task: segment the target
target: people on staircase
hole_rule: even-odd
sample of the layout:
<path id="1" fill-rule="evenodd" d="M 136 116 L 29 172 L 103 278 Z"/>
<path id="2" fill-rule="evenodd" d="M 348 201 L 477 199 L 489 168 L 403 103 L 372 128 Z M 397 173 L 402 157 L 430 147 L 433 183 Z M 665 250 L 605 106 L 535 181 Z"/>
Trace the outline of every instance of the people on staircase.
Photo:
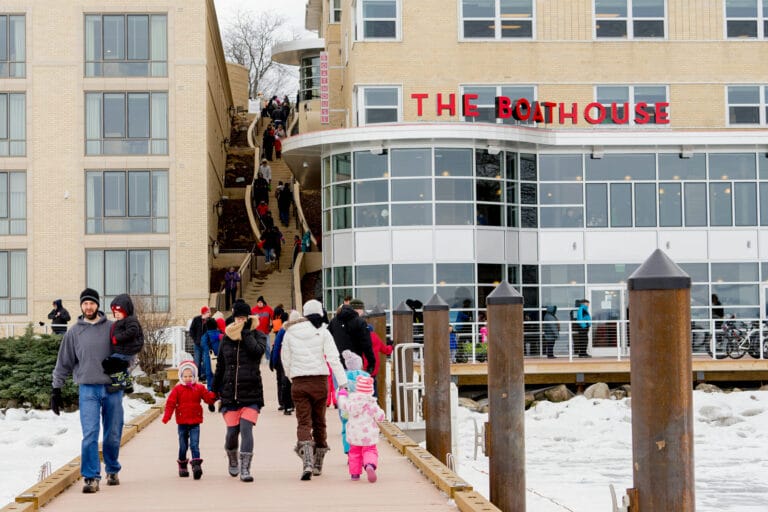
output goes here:
<path id="1" fill-rule="evenodd" d="M 272 175 L 272 170 L 266 158 L 263 158 L 258 169 L 258 173 L 261 173 L 262 177 L 266 180 L 268 185 L 271 185 Z"/>
<path id="2" fill-rule="evenodd" d="M 289 183 L 285 183 L 277 197 L 277 203 L 280 222 L 285 226 L 289 225 L 291 204 L 293 204 L 293 193 Z"/>
<path id="3" fill-rule="evenodd" d="M 220 411 L 223 415 L 227 429 L 225 439 L 225 448 L 228 459 L 228 471 L 231 476 L 240 478 L 242 482 L 252 482 L 253 478 L 250 472 L 254 446 L 253 437 L 253 428 L 256 424 L 261 410 L 264 405 L 263 388 L 260 371 L 260 361 L 266 349 L 266 337 L 264 333 L 252 328 L 252 321 L 249 317 L 251 308 L 245 301 L 234 303 L 233 310 L 234 321 L 226 327 L 225 336 L 221 344 L 214 381 L 213 390 L 221 400 Z"/>
<path id="4" fill-rule="evenodd" d="M 225 285 L 225 309 L 229 311 L 232 303 L 236 300 L 237 296 L 238 286 L 241 281 L 241 277 L 240 274 L 234 266 L 230 266 L 224 277 Z"/>
<path id="5" fill-rule="evenodd" d="M 265 129 L 263 134 L 262 143 L 262 149 L 264 154 L 264 158 L 269 161 L 273 161 L 273 151 L 275 136 L 275 132 L 273 124 L 270 123 Z"/>
<path id="6" fill-rule="evenodd" d="M 177 425 L 179 445 L 177 462 L 179 477 L 189 477 L 188 463 L 192 466 L 193 477 L 196 481 L 201 478 L 203 472 L 201 467 L 203 460 L 200 455 L 199 443 L 200 435 L 200 426 L 203 421 L 203 410 L 201 406 L 201 401 L 211 405 L 215 403 L 216 395 L 201 384 L 197 382 L 197 368 L 192 360 L 181 361 L 178 367 L 179 381 L 171 391 L 166 401 L 165 410 L 162 422 L 166 425 L 174 414 Z M 188 450 L 191 454 L 191 461 L 187 456 Z"/>

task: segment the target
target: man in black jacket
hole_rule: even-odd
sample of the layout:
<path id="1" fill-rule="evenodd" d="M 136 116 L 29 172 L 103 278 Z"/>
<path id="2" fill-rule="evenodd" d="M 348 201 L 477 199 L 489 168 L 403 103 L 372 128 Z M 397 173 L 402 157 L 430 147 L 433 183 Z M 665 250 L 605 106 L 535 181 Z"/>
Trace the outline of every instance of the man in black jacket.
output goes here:
<path id="1" fill-rule="evenodd" d="M 206 330 L 206 322 L 211 316 L 210 308 L 205 304 L 201 309 L 201 314 L 193 318 L 189 328 L 189 334 L 193 341 L 194 347 L 194 352 L 193 356 L 195 365 L 197 366 L 200 377 L 200 382 L 205 382 L 205 370 L 204 361 L 201 343 L 201 339 Z"/>
<path id="2" fill-rule="evenodd" d="M 51 321 L 52 332 L 55 334 L 64 334 L 67 330 L 67 325 L 71 318 L 69 312 L 63 307 L 61 299 L 56 299 L 53 303 L 53 310 L 48 315 L 48 317 Z"/>
<path id="3" fill-rule="evenodd" d="M 331 321 L 328 328 L 331 333 L 340 354 L 345 350 L 350 350 L 364 359 L 366 367 L 365 369 L 369 374 L 373 372 L 375 367 L 375 358 L 372 347 L 370 332 L 367 327 L 367 323 L 362 317 L 365 313 L 365 305 L 361 299 L 352 299 L 348 305 L 342 305 L 338 312 Z"/>

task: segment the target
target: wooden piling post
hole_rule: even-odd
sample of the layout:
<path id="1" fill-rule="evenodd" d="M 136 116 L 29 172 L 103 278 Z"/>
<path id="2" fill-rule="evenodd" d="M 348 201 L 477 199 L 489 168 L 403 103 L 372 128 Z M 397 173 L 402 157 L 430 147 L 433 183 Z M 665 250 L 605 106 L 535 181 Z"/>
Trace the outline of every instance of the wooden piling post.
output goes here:
<path id="1" fill-rule="evenodd" d="M 660 511 L 691 512 L 695 510 L 694 487 L 693 442 L 692 369 L 690 339 L 690 277 L 658 248 L 628 279 L 631 341 L 631 355 L 633 474 L 634 487 L 637 491 L 637 509 L 644 511 Z"/>
<path id="2" fill-rule="evenodd" d="M 449 328 L 449 305 L 436 293 L 423 307 L 424 317 L 424 347 L 423 368 L 425 391 L 426 449 L 442 463 L 447 464 L 447 454 L 451 452 L 450 372 Z"/>
<path id="3" fill-rule="evenodd" d="M 402 301 L 392 312 L 392 334 L 395 350 L 399 343 L 413 343 L 413 311 Z M 398 389 L 394 369 L 392 375 L 392 386 L 393 418 L 396 421 L 404 421 L 405 417 L 405 411 L 412 407 L 412 399 L 410 394 Z M 413 376 L 413 361 L 412 350 L 407 350 L 405 357 L 405 368 L 401 368 L 401 384 L 404 375 Z M 393 352 L 393 369 L 395 362 L 394 358 L 397 352 Z"/>
<path id="4" fill-rule="evenodd" d="M 489 474 L 490 501 L 503 512 L 526 512 L 524 413 L 525 409 L 523 328 L 523 297 L 506 282 L 502 282 L 486 299 L 488 324 L 488 374 L 489 420 L 490 428 L 486 435 L 490 437 Z"/>
<path id="5" fill-rule="evenodd" d="M 367 316 L 368 323 L 372 326 L 374 331 L 383 342 L 386 343 L 386 313 L 377 304 Z M 386 406 L 386 356 L 379 354 L 379 361 L 377 374 L 375 375 L 378 397 L 378 404 L 383 410 Z"/>

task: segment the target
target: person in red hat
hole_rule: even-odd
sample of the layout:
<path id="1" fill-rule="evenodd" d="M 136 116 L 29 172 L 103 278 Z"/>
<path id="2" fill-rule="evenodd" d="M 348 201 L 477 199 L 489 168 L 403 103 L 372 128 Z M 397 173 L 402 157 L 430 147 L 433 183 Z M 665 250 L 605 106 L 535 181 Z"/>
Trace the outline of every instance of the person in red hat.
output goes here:
<path id="1" fill-rule="evenodd" d="M 207 305 L 201 306 L 201 314 L 192 319 L 188 332 L 193 341 L 194 349 L 194 353 L 193 360 L 198 369 L 198 373 L 200 378 L 200 382 L 205 382 L 206 374 L 203 356 L 203 351 L 201 343 L 202 337 L 206 330 L 207 321 L 211 316 L 211 310 Z"/>

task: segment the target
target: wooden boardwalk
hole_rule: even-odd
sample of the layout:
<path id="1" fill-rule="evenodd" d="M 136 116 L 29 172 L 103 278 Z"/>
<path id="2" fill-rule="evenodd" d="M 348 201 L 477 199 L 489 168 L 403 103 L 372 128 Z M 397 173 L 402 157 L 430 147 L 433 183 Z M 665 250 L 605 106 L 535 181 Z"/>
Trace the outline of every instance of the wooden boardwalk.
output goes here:
<path id="1" fill-rule="evenodd" d="M 165 425 L 158 419 L 142 431 L 121 449 L 120 461 L 124 469 L 120 473 L 121 485 L 112 487 L 106 486 L 103 478 L 100 492 L 90 495 L 81 493 L 82 479 L 44 507 L 45 512 L 80 512 L 87 510 L 118 512 L 189 512 L 223 510 L 230 512 L 247 511 L 358 511 L 365 509 L 387 512 L 414 511 L 427 512 L 456 511 L 457 507 L 410 463 L 383 438 L 379 442 L 380 461 L 379 478 L 375 485 L 367 482 L 364 475 L 358 483 L 350 480 L 340 439 L 340 422 L 335 409 L 328 409 L 327 416 L 330 452 L 326 458 L 323 474 L 307 482 L 300 481 L 300 460 L 294 453 L 296 422 L 295 415 L 287 416 L 277 409 L 274 373 L 262 364 L 262 373 L 267 403 L 254 430 L 254 459 L 251 470 L 254 477 L 254 483 L 243 483 L 227 474 L 224 444 L 225 427 L 220 414 L 205 411 L 205 419 L 201 429 L 201 452 L 204 474 L 201 480 L 177 477 L 176 462 L 178 446 L 176 425 L 172 421 Z"/>

